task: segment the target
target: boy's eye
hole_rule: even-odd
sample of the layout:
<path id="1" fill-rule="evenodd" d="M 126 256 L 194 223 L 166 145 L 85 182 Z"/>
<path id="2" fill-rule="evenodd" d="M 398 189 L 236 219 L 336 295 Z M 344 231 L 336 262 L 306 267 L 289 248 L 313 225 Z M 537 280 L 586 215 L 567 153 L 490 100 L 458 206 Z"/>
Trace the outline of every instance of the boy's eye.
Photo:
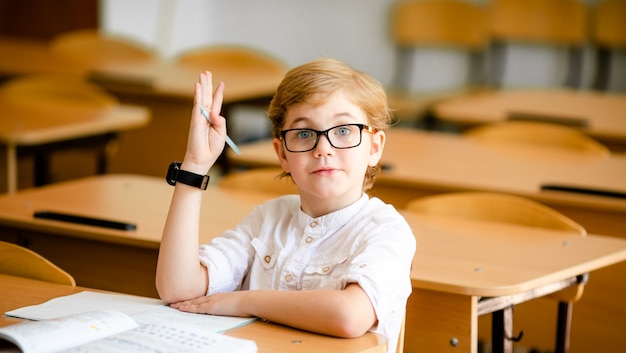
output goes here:
<path id="1" fill-rule="evenodd" d="M 313 132 L 309 130 L 299 130 L 296 134 L 297 137 L 301 139 L 304 139 L 311 138 L 313 134 Z"/>
<path id="2" fill-rule="evenodd" d="M 335 132 L 337 135 L 341 135 L 344 136 L 350 134 L 351 131 L 350 127 L 346 126 L 341 126 L 336 128 Z"/>

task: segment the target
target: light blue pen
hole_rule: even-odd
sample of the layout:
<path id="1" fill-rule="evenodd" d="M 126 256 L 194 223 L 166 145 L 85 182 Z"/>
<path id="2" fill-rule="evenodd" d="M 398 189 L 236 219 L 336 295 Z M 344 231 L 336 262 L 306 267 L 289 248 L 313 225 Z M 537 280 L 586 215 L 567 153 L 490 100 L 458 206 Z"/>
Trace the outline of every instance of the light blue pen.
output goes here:
<path id="1" fill-rule="evenodd" d="M 227 134 L 225 138 L 226 142 L 237 154 L 241 154 L 241 152 L 239 148 L 234 142 Z M 213 125 L 213 122 L 212 122 L 208 113 L 204 108 L 201 108 L 201 112 L 202 114 L 211 125 Z"/>

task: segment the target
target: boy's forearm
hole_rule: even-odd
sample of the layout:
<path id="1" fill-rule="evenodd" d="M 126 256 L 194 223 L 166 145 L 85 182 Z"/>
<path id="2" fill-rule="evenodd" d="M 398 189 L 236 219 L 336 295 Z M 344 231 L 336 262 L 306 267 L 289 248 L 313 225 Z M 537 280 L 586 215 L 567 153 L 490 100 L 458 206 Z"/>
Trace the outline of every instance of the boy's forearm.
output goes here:
<path id="1" fill-rule="evenodd" d="M 198 255 L 199 219 L 201 196 L 201 191 L 185 185 L 177 185 L 173 197 L 162 238 L 159 251 L 156 275 L 156 287 L 161 298 L 168 302 L 173 302 L 192 298 L 206 294 L 207 283 L 206 268 L 199 263 Z"/>
<path id="2" fill-rule="evenodd" d="M 358 284 L 352 284 L 343 290 L 284 291 L 249 291 L 244 304 L 249 314 L 266 320 L 309 331 L 340 337 L 358 337 L 368 331 L 376 322 L 376 316 L 372 305 L 368 297 Z"/>

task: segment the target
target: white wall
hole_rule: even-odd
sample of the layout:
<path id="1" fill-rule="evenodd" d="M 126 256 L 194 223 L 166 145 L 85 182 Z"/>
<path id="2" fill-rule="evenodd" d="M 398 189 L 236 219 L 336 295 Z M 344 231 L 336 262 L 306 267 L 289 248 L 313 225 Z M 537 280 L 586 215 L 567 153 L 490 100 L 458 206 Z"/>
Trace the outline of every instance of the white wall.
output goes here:
<path id="1" fill-rule="evenodd" d="M 154 47 L 166 58 L 171 58 L 182 51 L 203 45 L 223 43 L 233 43 L 244 44 L 260 48 L 283 59 L 290 66 L 296 66 L 322 56 L 330 56 L 345 61 L 356 68 L 366 71 L 385 84 L 391 80 L 394 61 L 394 49 L 388 37 L 387 27 L 388 11 L 393 0 L 189 0 L 101 0 L 102 30 L 114 34 L 122 34 Z"/>

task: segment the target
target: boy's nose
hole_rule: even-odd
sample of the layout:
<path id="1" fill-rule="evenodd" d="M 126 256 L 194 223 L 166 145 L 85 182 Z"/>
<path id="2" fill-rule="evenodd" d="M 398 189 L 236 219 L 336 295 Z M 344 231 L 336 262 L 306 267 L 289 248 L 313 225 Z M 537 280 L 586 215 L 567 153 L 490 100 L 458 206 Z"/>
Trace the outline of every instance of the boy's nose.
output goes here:
<path id="1" fill-rule="evenodd" d="M 327 135 L 320 135 L 316 146 L 315 149 L 315 154 L 318 155 L 326 155 L 333 154 L 335 149 L 330 143 L 330 142 Z"/>

